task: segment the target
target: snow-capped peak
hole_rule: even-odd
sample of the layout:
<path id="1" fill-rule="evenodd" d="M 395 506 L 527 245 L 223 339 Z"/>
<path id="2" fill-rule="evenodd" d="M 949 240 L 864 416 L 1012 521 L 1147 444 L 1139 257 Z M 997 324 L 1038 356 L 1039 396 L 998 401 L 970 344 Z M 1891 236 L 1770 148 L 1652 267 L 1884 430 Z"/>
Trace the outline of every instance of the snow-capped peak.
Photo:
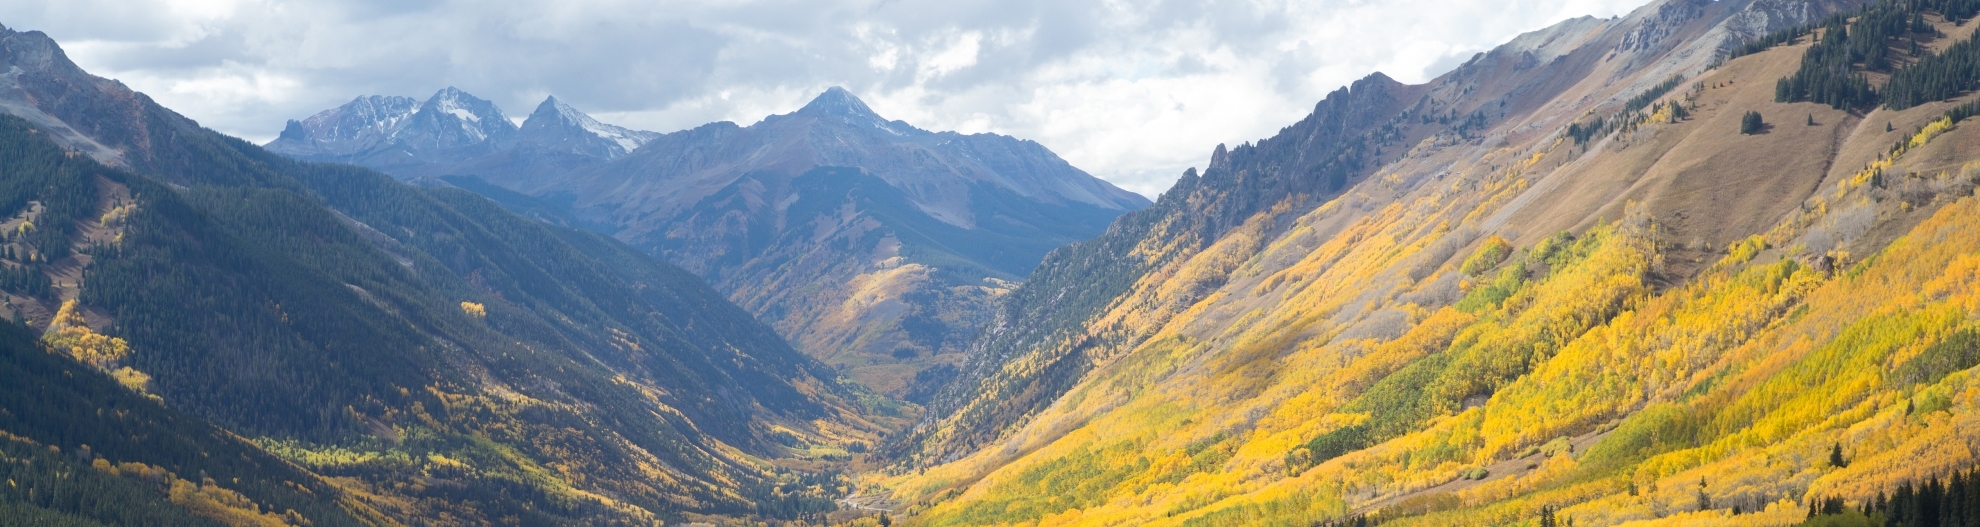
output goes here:
<path id="1" fill-rule="evenodd" d="M 292 155 L 326 155 L 367 148 L 388 140 L 407 124 L 420 105 L 418 100 L 408 97 L 372 95 L 358 97 L 343 105 L 316 114 L 300 121 L 291 121 L 278 138 L 267 146 L 273 150 Z"/>
<path id="2" fill-rule="evenodd" d="M 453 123 L 435 123 L 450 127 L 457 127 L 469 144 L 488 140 L 492 137 L 514 131 L 514 126 L 493 102 L 478 98 L 452 86 L 439 91 L 422 105 L 420 113 L 429 113 L 436 118 L 442 115 L 452 117 Z"/>
<path id="3" fill-rule="evenodd" d="M 522 128 L 525 136 L 534 141 L 554 143 L 569 140 L 568 134 L 581 134 L 591 136 L 604 142 L 604 157 L 615 158 L 636 149 L 641 145 L 659 135 L 652 132 L 633 130 L 601 122 L 552 96 L 545 99 L 524 123 Z"/>

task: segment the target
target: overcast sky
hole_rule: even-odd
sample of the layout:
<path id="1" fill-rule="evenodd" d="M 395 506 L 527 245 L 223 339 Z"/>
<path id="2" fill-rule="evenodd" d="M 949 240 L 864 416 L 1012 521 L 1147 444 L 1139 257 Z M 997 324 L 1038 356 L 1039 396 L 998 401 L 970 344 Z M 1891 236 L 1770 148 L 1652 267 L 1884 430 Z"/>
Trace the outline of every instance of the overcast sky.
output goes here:
<path id="1" fill-rule="evenodd" d="M 261 143 L 273 138 L 287 119 L 299 119 L 369 93 L 426 97 L 449 84 L 493 101 L 518 120 L 551 94 L 607 122 L 665 133 L 719 120 L 751 124 L 769 114 L 791 112 L 829 85 L 845 86 L 883 115 L 927 129 L 1001 133 L 1040 142 L 1083 170 L 1153 198 L 1187 168 L 1204 165 L 1214 145 L 1262 139 L 1304 116 L 1325 93 L 1378 70 L 1405 82 L 1423 82 L 1497 43 L 1570 17 L 1623 15 L 1647 0 L 1202 0 L 718 0 L 639 2 L 607 0 L 299 0 L 0 0 L 0 25 L 50 33 L 85 70 L 123 82 L 209 127 Z"/>

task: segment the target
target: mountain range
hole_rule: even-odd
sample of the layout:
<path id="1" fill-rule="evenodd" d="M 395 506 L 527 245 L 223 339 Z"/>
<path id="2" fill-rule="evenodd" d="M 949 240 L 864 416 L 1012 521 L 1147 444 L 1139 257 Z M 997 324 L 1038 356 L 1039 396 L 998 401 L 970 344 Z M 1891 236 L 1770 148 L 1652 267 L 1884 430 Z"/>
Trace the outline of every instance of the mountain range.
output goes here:
<path id="1" fill-rule="evenodd" d="M 427 102 L 372 96 L 298 122 L 266 149 L 210 131 L 116 82 L 83 73 L 43 33 L 0 30 L 0 319 L 0 525 L 647 525 L 661 523 L 816 525 L 1490 525 L 1969 526 L 1980 513 L 1980 94 L 1980 0 L 1655 0 L 1624 17 L 1570 19 L 1519 36 L 1420 85 L 1374 73 L 1327 95 L 1270 138 L 1216 147 L 1152 205 L 1090 178 L 1033 142 L 931 131 L 884 119 L 847 91 L 832 88 L 794 113 L 655 135 L 602 125 L 553 99 L 516 127 L 493 105 L 448 88 Z"/>
<path id="2" fill-rule="evenodd" d="M 117 82 L 88 75 L 43 33 L 0 30 L 0 58 L 7 66 L 0 102 L 0 212 L 9 233 L 0 249 L 0 292 L 13 327 L 0 332 L 9 389 L 0 409 L 8 458 L 7 518 L 36 517 L 34 524 L 423 525 L 476 524 L 585 525 L 678 522 L 704 516 L 788 519 L 832 510 L 832 472 L 850 449 L 877 442 L 903 409 L 847 385 L 693 275 L 605 236 L 536 222 L 461 189 L 419 187 L 352 165 L 299 162 L 201 127 Z M 403 120 L 407 129 L 436 126 L 437 119 L 416 114 Z M 428 108 L 490 109 L 450 99 Z M 376 110 L 388 112 L 404 101 L 374 100 Z M 410 142 L 459 149 L 460 142 Z M 353 131 L 339 140 L 373 140 Z"/>
<path id="3" fill-rule="evenodd" d="M 493 104 L 448 87 L 421 104 L 404 97 L 366 96 L 301 121 L 293 121 L 267 149 L 304 160 L 356 163 L 418 182 L 473 189 L 533 218 L 602 232 L 691 270 L 775 328 L 799 349 L 846 371 L 850 377 L 890 395 L 922 401 L 957 371 L 963 345 L 992 318 L 991 306 L 1055 247 L 1097 235 L 1120 213 L 1148 206 L 1148 201 L 1076 169 L 1039 144 L 1000 135 L 931 132 L 883 118 L 849 92 L 835 86 L 791 114 L 774 115 L 747 127 L 724 121 L 666 134 L 630 130 L 602 123 L 550 97 L 516 129 Z"/>

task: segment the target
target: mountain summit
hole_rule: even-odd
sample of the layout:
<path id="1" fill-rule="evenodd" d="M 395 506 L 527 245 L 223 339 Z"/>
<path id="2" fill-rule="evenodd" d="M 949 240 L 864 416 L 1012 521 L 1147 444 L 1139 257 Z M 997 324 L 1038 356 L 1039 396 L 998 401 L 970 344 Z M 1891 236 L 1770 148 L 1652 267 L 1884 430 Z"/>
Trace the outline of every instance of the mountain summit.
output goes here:
<path id="1" fill-rule="evenodd" d="M 540 148 L 608 160 L 623 156 L 659 135 L 653 132 L 633 130 L 601 122 L 551 96 L 546 98 L 524 122 L 516 143 Z"/>
<path id="2" fill-rule="evenodd" d="M 797 111 L 793 115 L 821 118 L 837 118 L 848 124 L 867 125 L 891 131 L 890 122 L 879 115 L 849 91 L 841 87 L 834 86 L 829 88 Z"/>
<path id="3" fill-rule="evenodd" d="M 827 89 L 804 106 L 796 113 L 812 114 L 841 115 L 855 117 L 868 117 L 878 120 L 883 120 L 861 100 L 847 90 L 841 87 L 835 86 Z"/>
<path id="4" fill-rule="evenodd" d="M 489 154 L 514 141 L 519 130 L 495 104 L 453 87 L 446 87 L 419 104 L 409 97 L 387 96 L 359 96 L 351 102 L 300 121 L 291 120 L 277 139 L 264 146 L 269 150 L 305 160 L 359 164 L 392 173 L 427 175 L 438 167 Z"/>
<path id="5" fill-rule="evenodd" d="M 408 118 L 420 108 L 420 101 L 410 97 L 386 96 L 361 96 L 341 107 L 320 113 L 303 121 L 290 120 L 277 140 L 269 145 L 279 145 L 297 155 L 324 155 L 367 148 L 390 141 Z"/>
<path id="6" fill-rule="evenodd" d="M 391 137 L 413 151 L 452 153 L 460 149 L 480 147 L 487 144 L 499 145 L 513 138 L 518 129 L 495 104 L 450 86 L 437 92 L 419 107 Z"/>

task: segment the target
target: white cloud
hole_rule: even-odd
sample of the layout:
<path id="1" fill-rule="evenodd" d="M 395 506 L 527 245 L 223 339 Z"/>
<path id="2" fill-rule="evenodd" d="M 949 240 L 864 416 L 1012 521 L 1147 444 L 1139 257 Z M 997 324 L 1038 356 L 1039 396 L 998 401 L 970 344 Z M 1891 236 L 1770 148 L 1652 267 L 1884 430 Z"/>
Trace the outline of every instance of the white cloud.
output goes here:
<path id="1" fill-rule="evenodd" d="M 946 47 L 938 49 L 921 61 L 921 74 L 917 79 L 924 82 L 930 79 L 976 65 L 981 49 L 982 33 L 973 31 L 960 33 L 949 39 Z"/>
<path id="2" fill-rule="evenodd" d="M 525 114 L 550 93 L 609 122 L 668 132 L 720 119 L 748 123 L 796 108 L 827 86 L 844 85 L 884 115 L 930 129 L 1001 133 L 1039 141 L 1094 175 L 1151 196 L 1165 189 L 1185 167 L 1202 165 L 1215 144 L 1257 140 L 1304 116 L 1325 93 L 1378 70 L 1406 82 L 1421 82 L 1517 34 L 1579 15 L 1619 15 L 1648 0 L 1200 0 L 679 0 L 654 3 L 617 0 L 302 0 L 279 2 L 264 0 L 0 0 L 0 24 L 50 33 L 86 70 L 117 78 L 210 127 L 256 141 L 272 139 L 286 119 L 301 118 L 366 94 L 427 95 L 449 84 L 495 101 L 512 114 Z"/>

